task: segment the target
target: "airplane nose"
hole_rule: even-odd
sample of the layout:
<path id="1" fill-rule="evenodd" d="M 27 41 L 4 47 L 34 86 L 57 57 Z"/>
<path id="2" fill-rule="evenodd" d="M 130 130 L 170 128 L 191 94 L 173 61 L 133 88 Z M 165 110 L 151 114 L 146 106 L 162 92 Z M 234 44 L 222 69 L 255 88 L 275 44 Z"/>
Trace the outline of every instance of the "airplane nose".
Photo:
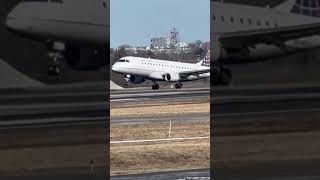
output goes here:
<path id="1" fill-rule="evenodd" d="M 116 62 L 112 67 L 112 69 L 111 67 L 112 71 L 117 72 L 119 71 L 119 67 Z"/>
<path id="2" fill-rule="evenodd" d="M 115 71 L 116 67 L 115 68 L 115 64 L 114 64 L 111 69 L 113 70 L 111 71 Z"/>
<path id="3" fill-rule="evenodd" d="M 6 20 L 6 24 L 5 24 L 8 30 L 12 30 L 16 29 L 15 18 L 10 16 L 8 16 Z"/>
<path id="4" fill-rule="evenodd" d="M 5 21 L 5 25 L 8 30 L 20 30 L 24 28 L 27 23 L 25 18 L 28 13 L 30 13 L 29 8 L 27 8 L 27 3 L 23 2 L 21 2 L 12 9 L 8 14 Z"/>
<path id="5" fill-rule="evenodd" d="M 8 29 L 10 30 L 15 29 L 16 25 L 15 26 L 15 21 L 16 19 L 14 15 L 15 15 L 14 12 L 14 10 L 12 11 L 7 15 L 5 24 Z"/>

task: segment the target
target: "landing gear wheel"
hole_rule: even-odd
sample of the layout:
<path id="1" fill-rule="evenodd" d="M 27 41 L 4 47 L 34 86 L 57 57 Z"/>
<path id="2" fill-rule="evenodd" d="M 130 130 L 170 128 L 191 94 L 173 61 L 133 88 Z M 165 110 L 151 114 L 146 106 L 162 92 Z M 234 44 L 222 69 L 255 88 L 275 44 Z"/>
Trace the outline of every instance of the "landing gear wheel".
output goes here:
<path id="1" fill-rule="evenodd" d="M 51 75 L 54 76 L 60 75 L 62 73 L 62 69 L 60 63 L 60 62 L 63 58 L 62 54 L 61 53 L 63 52 L 49 52 L 49 55 L 48 53 L 50 60 L 51 58 L 51 61 L 48 67 L 48 75 L 51 76 Z"/>
<path id="2" fill-rule="evenodd" d="M 159 89 L 159 85 L 157 84 L 153 84 L 152 87 L 153 90 L 158 90 Z"/>
<path id="3" fill-rule="evenodd" d="M 220 83 L 223 85 L 229 85 L 231 82 L 232 78 L 232 74 L 230 70 L 228 69 L 226 69 L 222 68 L 220 76 Z"/>
<path id="4" fill-rule="evenodd" d="M 176 89 L 181 89 L 183 85 L 182 83 L 176 83 L 175 86 Z"/>
<path id="5" fill-rule="evenodd" d="M 59 75 L 61 74 L 61 66 L 59 65 L 49 65 L 48 68 L 48 75 L 56 75 L 54 76 Z"/>
<path id="6" fill-rule="evenodd" d="M 217 66 L 213 66 L 211 70 L 211 83 L 214 85 L 218 85 L 220 82 L 220 76 L 221 68 Z"/>

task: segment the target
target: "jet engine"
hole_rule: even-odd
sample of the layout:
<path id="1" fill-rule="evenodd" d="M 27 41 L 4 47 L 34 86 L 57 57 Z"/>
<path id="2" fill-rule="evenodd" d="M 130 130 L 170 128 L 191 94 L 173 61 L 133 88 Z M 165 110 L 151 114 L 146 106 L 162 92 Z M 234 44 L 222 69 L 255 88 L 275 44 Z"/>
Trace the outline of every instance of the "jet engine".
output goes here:
<path id="1" fill-rule="evenodd" d="M 180 80 L 180 76 L 179 75 L 175 73 L 170 73 L 172 74 L 168 73 L 165 73 L 167 74 L 163 74 L 163 79 L 166 81 L 171 82 L 175 82 Z"/>
<path id="2" fill-rule="evenodd" d="M 140 84 L 144 82 L 145 80 L 143 77 L 130 75 L 126 75 L 125 79 L 127 80 L 125 81 L 135 84 Z"/>

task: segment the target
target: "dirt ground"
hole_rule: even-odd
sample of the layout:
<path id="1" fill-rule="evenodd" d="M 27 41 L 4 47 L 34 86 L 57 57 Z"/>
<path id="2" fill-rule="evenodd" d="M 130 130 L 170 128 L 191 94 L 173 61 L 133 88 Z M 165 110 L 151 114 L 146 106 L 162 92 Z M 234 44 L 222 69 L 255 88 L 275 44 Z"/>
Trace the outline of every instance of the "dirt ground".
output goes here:
<path id="1" fill-rule="evenodd" d="M 169 130 L 169 122 L 167 123 L 152 123 L 148 124 L 128 125 L 111 125 L 110 133 L 111 137 L 111 141 L 129 140 L 133 140 L 150 139 L 168 138 Z M 171 138 L 182 137 L 193 137 L 210 136 L 210 127 L 209 122 L 197 123 L 193 122 L 189 123 L 178 123 L 172 122 L 171 131 Z"/>
<path id="2" fill-rule="evenodd" d="M 90 173 L 99 174 L 106 174 L 107 163 L 106 162 L 108 146 L 106 144 L 106 129 L 99 127 L 86 127 L 82 128 L 60 127 L 58 128 L 24 129 L 22 129 L 1 131 L 0 138 L 1 142 L 0 151 L 0 175 L 7 175 L 21 176 L 30 175 L 55 175 L 90 174 Z M 92 172 L 90 164 L 91 159 L 94 163 L 94 171 Z"/>
<path id="3" fill-rule="evenodd" d="M 197 113 L 210 112 L 210 104 L 208 103 L 200 103 L 196 104 L 181 104 L 171 105 L 163 104 L 155 106 L 148 106 L 136 107 L 116 108 L 111 108 L 110 113 L 111 117 L 114 116 L 120 116 L 141 115 L 157 115 L 180 114 L 185 112 L 192 113 Z"/>
<path id="4" fill-rule="evenodd" d="M 209 139 L 204 140 L 200 140 L 180 142 L 159 144 L 130 145 L 111 146 L 111 156 L 110 161 L 111 171 L 111 175 L 130 174 L 152 172 L 172 170 L 179 170 L 194 169 L 209 168 L 210 164 L 210 146 Z"/>
<path id="5" fill-rule="evenodd" d="M 265 163 L 269 162 L 286 161 L 292 160 L 298 162 L 301 160 L 312 160 L 318 161 L 320 158 L 319 150 L 320 148 L 320 143 L 314 139 L 320 139 L 320 132 L 296 132 L 294 133 L 280 133 L 270 134 L 230 136 L 220 137 L 215 137 L 212 141 L 217 148 L 213 151 L 212 156 L 212 161 L 215 166 L 235 166 L 239 165 L 252 164 L 264 162 Z"/>
<path id="6" fill-rule="evenodd" d="M 111 175 L 133 174 L 151 172 L 174 170 L 199 169 L 204 168 L 209 168 L 210 164 L 210 139 L 202 139 L 200 140 L 172 141 L 168 142 L 139 143 L 139 144 L 132 143 L 126 144 L 111 144 L 110 151 L 110 167 Z M 111 141 L 128 140 L 156 139 L 163 138 L 168 138 L 169 122 L 168 124 L 158 123 L 160 124 L 151 123 L 153 124 L 135 125 L 117 125 L 111 126 Z M 172 125 L 171 138 L 184 137 L 210 137 L 210 126 L 208 121 L 204 123 L 173 123 Z"/>
<path id="7" fill-rule="evenodd" d="M 102 159 L 105 159 L 105 154 L 101 153 L 102 149 L 107 146 L 101 145 L 73 145 L 69 146 L 46 147 L 38 148 L 29 148 L 7 149 L 1 149 L 0 152 L 1 165 L 0 166 L 0 174 L 5 175 L 22 175 L 33 174 L 38 173 L 42 171 L 53 172 L 58 172 L 58 174 L 73 174 L 72 169 L 81 169 L 81 171 L 78 171 L 74 174 L 83 174 L 90 173 L 91 171 L 90 161 L 92 160 L 95 164 L 95 168 L 106 167 L 106 162 Z"/>

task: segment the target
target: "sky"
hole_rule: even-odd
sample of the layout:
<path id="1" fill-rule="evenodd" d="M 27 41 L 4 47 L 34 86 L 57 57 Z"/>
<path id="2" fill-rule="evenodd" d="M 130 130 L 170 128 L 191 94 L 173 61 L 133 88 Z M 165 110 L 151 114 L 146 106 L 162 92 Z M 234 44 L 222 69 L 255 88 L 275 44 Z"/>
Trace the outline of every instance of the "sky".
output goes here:
<path id="1" fill-rule="evenodd" d="M 150 42 L 151 38 L 168 36 L 172 28 L 175 27 L 180 34 L 180 42 L 192 42 L 199 40 L 205 42 L 209 41 L 210 35 L 210 0 L 110 0 L 110 44 L 113 49 L 121 45 L 144 46 L 150 46 Z"/>

